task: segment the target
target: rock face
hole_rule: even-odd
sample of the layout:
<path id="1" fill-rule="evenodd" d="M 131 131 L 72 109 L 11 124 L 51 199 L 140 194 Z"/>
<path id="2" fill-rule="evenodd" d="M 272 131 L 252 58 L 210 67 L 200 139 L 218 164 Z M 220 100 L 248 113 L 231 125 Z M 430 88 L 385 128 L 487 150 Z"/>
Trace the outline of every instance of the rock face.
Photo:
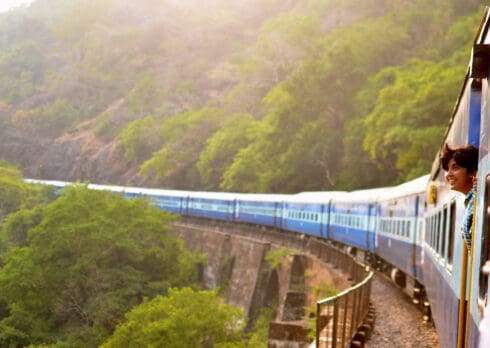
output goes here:
<path id="1" fill-rule="evenodd" d="M 0 157 L 19 166 L 25 177 L 55 180 L 74 181 L 89 181 L 93 183 L 128 184 L 141 185 L 143 181 L 138 176 L 138 167 L 132 164 L 125 159 L 123 151 L 115 142 L 105 142 L 94 135 L 90 126 L 86 125 L 80 127 L 73 131 L 53 140 L 39 137 L 28 137 L 18 134 L 4 134 L 0 140 Z"/>

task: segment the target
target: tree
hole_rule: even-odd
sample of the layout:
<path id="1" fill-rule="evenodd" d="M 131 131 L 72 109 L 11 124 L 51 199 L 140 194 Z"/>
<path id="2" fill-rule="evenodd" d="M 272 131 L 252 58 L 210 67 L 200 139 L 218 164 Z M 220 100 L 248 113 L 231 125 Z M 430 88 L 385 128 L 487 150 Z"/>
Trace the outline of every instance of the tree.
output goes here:
<path id="1" fill-rule="evenodd" d="M 23 207 L 31 208 L 41 203 L 49 201 L 52 191 L 50 189 L 31 186 L 23 181 L 21 172 L 16 168 L 7 162 L 0 160 L 0 222 L 9 214 L 15 212 Z"/>
<path id="2" fill-rule="evenodd" d="M 224 117 L 223 110 L 213 107 L 207 107 L 201 109 L 175 115 L 164 120 L 161 127 L 161 137 L 163 140 L 163 145 L 159 150 L 155 152 L 151 158 L 142 164 L 140 174 L 147 180 L 155 184 L 169 186 L 176 188 L 197 188 L 201 185 L 199 174 L 197 170 L 196 165 L 199 159 L 199 154 L 205 146 L 206 140 L 218 129 Z"/>
<path id="3" fill-rule="evenodd" d="M 149 201 L 140 199 L 126 200 L 122 196 L 108 192 L 89 190 L 84 186 L 69 187 L 63 195 L 47 207 L 40 222 L 28 231 L 27 243 L 10 249 L 4 257 L 4 264 L 0 271 L 0 299 L 8 305 L 9 315 L 0 321 L 0 346 L 63 343 L 75 346 L 97 346 L 109 336 L 128 310 L 141 302 L 143 298 L 166 293 L 168 287 L 190 285 L 196 280 L 198 256 L 191 254 L 183 248 L 183 242 L 172 235 L 168 225 L 173 219 L 172 215 L 151 206 Z M 27 225 L 32 215 L 24 214 Z"/>
<path id="4" fill-rule="evenodd" d="M 217 189 L 221 183 L 223 174 L 232 163 L 235 156 L 240 150 L 248 145 L 253 137 L 250 133 L 257 121 L 250 114 L 236 114 L 231 116 L 227 119 L 223 128 L 217 131 L 207 140 L 205 149 L 200 153 L 197 165 L 203 184 L 209 189 Z"/>
<path id="5" fill-rule="evenodd" d="M 159 142 L 158 130 L 156 122 L 153 116 L 147 116 L 144 118 L 135 120 L 128 124 L 120 133 L 119 137 L 125 150 L 125 158 L 131 161 L 141 162 L 150 157 L 153 150 L 156 150 L 156 147 Z"/>
<path id="6" fill-rule="evenodd" d="M 215 291 L 194 291 L 188 287 L 180 289 L 169 289 L 168 297 L 158 296 L 150 301 L 145 301 L 126 315 L 126 321 L 118 326 L 114 334 L 100 347 L 104 348 L 121 347 L 166 347 L 170 348 L 191 347 L 243 347 L 243 342 L 241 336 L 245 321 L 242 310 L 230 305 L 224 304 Z"/>
<path id="7" fill-rule="evenodd" d="M 369 151 L 371 157 L 383 161 L 387 160 L 395 164 L 396 170 L 396 179 L 412 179 L 428 172 L 444 132 L 449 116 L 454 105 L 454 95 L 458 94 L 461 82 L 460 77 L 464 75 L 464 66 L 461 62 L 465 52 L 459 51 L 450 57 L 437 63 L 420 60 L 413 60 L 402 67 L 392 69 L 394 78 L 393 83 L 386 85 L 380 90 L 373 110 L 366 118 L 365 123 L 366 135 L 364 139 L 364 149 Z"/>

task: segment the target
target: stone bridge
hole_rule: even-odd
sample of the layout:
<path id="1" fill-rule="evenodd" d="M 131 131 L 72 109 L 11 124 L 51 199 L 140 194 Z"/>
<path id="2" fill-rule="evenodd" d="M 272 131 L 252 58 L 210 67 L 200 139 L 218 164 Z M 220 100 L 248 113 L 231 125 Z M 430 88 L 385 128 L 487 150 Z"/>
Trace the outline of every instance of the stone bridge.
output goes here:
<path id="1" fill-rule="evenodd" d="M 258 317 L 262 308 L 267 307 L 274 309 L 277 313 L 276 320 L 270 324 L 269 339 L 269 347 L 305 347 L 308 343 L 305 319 L 309 314 L 306 308 L 316 309 L 316 301 L 324 297 L 322 290 L 328 285 L 338 290 L 344 290 L 351 285 L 347 275 L 341 273 L 331 265 L 321 261 L 310 253 L 311 239 L 303 235 L 257 226 L 228 223 L 202 219 L 183 219 L 174 225 L 174 230 L 185 242 L 186 247 L 192 250 L 201 252 L 207 256 L 207 263 L 202 269 L 201 278 L 206 289 L 211 289 L 219 286 L 225 289 L 227 303 L 235 305 L 243 309 L 252 322 Z"/>

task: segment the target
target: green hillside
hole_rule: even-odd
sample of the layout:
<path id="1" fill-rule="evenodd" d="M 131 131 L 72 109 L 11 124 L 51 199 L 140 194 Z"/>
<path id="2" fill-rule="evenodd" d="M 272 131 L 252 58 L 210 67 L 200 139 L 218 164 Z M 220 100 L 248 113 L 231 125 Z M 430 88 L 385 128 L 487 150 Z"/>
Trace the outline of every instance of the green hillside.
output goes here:
<path id="1" fill-rule="evenodd" d="M 220 190 L 248 192 L 293 192 L 311 190 L 353 189 L 397 183 L 427 173 L 439 146 L 460 89 L 468 63 L 471 43 L 482 13 L 480 1 L 438 0 L 387 1 L 383 0 L 289 0 L 132 1 L 128 0 L 37 0 L 31 7 L 0 14 L 0 156 L 19 165 L 26 176 L 49 179 L 82 180 L 185 189 Z"/>

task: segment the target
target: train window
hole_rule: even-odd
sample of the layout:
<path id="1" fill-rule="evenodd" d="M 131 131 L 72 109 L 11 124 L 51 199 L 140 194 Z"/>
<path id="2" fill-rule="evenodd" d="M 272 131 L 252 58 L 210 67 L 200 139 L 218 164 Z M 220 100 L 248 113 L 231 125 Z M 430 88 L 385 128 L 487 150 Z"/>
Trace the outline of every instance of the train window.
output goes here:
<path id="1" fill-rule="evenodd" d="M 431 218 L 431 243 L 430 243 L 432 248 L 434 249 L 435 243 L 435 216 L 434 214 Z"/>
<path id="2" fill-rule="evenodd" d="M 430 245 L 433 249 L 434 243 L 434 232 L 435 234 L 434 223 L 435 219 L 434 216 L 431 216 L 430 221 L 430 230 L 431 228 L 430 235 Z"/>
<path id="3" fill-rule="evenodd" d="M 448 254 L 447 259 L 448 265 L 453 265 L 454 245 L 455 232 L 456 218 L 456 202 L 453 200 L 451 203 L 449 211 L 449 225 L 448 246 Z"/>
<path id="4" fill-rule="evenodd" d="M 424 238 L 424 239 L 427 244 L 429 240 L 430 228 L 429 218 L 426 218 L 426 232 Z"/>
<path id="5" fill-rule="evenodd" d="M 440 211 L 439 213 L 437 213 L 437 226 L 436 249 L 438 254 L 441 255 L 441 244 L 442 230 L 441 215 L 442 215 Z"/>
<path id="6" fill-rule="evenodd" d="M 430 244 L 430 218 L 427 218 L 425 222 L 425 225 L 427 230 L 425 234 L 425 240 L 427 244 Z"/>
<path id="7" fill-rule="evenodd" d="M 483 206 L 484 208 L 483 216 L 482 243 L 481 260 L 480 264 L 483 266 L 486 262 L 490 260 L 490 248 L 489 244 L 490 238 L 490 175 L 487 175 L 484 196 L 485 201 Z M 488 283 L 488 276 L 490 275 L 484 274 L 480 270 L 479 281 L 479 297 L 484 304 L 487 299 Z"/>
<path id="8" fill-rule="evenodd" d="M 430 246 L 432 246 L 432 230 L 433 232 L 432 223 L 432 217 L 429 217 L 427 223 L 428 232 L 427 235 L 427 241 Z"/>
<path id="9" fill-rule="evenodd" d="M 442 215 L 441 229 L 442 233 L 441 240 L 441 253 L 440 253 L 445 259 L 447 256 L 446 246 L 447 230 L 447 205 L 444 205 Z"/>
<path id="10" fill-rule="evenodd" d="M 439 233 L 439 213 L 438 213 L 434 216 L 433 221 L 434 236 L 433 243 L 433 247 L 436 252 L 438 251 Z"/>
<path id="11" fill-rule="evenodd" d="M 426 227 L 427 231 L 426 232 L 425 239 L 428 244 L 430 244 L 430 235 L 431 231 L 430 224 L 430 218 L 427 218 L 426 221 Z"/>

